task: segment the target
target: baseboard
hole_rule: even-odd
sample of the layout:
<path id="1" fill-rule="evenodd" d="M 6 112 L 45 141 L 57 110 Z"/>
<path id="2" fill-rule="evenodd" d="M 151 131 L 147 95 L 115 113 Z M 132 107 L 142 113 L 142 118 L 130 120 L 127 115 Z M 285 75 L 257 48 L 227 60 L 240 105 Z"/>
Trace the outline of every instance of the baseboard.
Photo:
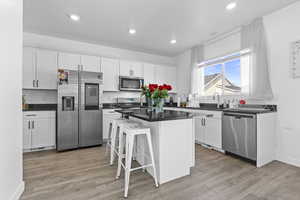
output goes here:
<path id="1" fill-rule="evenodd" d="M 300 160 L 291 156 L 290 156 L 283 154 L 277 153 L 276 160 L 277 160 L 284 163 L 298 167 L 300 167 Z"/>
<path id="2" fill-rule="evenodd" d="M 25 183 L 23 180 L 17 188 L 14 194 L 11 199 L 12 200 L 19 200 L 21 196 L 24 191 L 25 187 Z"/>

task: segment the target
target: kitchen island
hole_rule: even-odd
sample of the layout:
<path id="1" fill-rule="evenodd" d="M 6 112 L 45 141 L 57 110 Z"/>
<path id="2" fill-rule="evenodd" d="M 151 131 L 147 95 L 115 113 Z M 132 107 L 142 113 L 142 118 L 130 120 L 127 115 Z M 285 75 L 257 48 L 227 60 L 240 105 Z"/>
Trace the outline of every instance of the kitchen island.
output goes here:
<path id="1" fill-rule="evenodd" d="M 125 117 L 129 117 L 131 120 L 139 122 L 151 129 L 151 135 L 157 174 L 159 183 L 162 184 L 187 175 L 190 175 L 190 169 L 195 165 L 195 138 L 192 114 L 186 112 L 166 110 L 163 112 L 158 114 L 154 112 L 148 111 L 145 107 L 140 109 L 115 110 L 120 113 Z M 148 155 L 147 151 L 148 151 L 145 138 L 139 136 L 136 141 L 137 145 L 137 151 L 136 160 L 141 164 L 148 163 L 149 160 L 147 156 L 143 156 L 143 154 Z M 146 170 L 152 175 L 152 167 Z"/>

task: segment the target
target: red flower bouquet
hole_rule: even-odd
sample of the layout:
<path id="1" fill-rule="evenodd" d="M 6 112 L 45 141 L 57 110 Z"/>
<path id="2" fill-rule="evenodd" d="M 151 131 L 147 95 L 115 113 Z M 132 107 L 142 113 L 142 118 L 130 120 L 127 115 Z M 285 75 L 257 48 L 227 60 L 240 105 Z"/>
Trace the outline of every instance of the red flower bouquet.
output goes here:
<path id="1" fill-rule="evenodd" d="M 169 96 L 168 92 L 172 90 L 172 86 L 170 85 L 165 84 L 161 85 L 155 84 L 150 84 L 147 86 L 142 87 L 142 95 L 146 97 L 149 105 L 149 102 L 151 102 L 151 106 L 154 106 L 156 111 L 158 112 L 162 112 L 163 102 L 164 104 L 164 99 L 168 97 Z"/>

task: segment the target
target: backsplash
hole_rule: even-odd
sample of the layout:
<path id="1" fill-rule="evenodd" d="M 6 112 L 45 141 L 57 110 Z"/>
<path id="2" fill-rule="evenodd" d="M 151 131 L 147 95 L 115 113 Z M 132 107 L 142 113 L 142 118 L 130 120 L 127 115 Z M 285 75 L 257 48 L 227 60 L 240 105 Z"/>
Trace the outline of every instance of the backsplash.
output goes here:
<path id="1" fill-rule="evenodd" d="M 23 89 L 23 95 L 25 95 L 25 102 L 28 104 L 57 104 L 57 91 L 55 90 L 37 90 Z M 117 98 L 133 98 L 135 99 L 140 98 L 140 92 L 129 92 L 121 91 L 119 92 L 104 92 L 102 96 L 102 103 L 117 103 Z M 173 96 L 175 95 L 170 95 Z"/>
<path id="2" fill-rule="evenodd" d="M 138 92 L 127 92 L 124 91 L 120 92 L 104 92 L 102 98 L 102 103 L 117 103 L 117 98 L 140 98 L 140 93 Z"/>
<path id="3" fill-rule="evenodd" d="M 28 104 L 57 104 L 57 91 L 55 90 L 37 90 L 23 89 L 22 91 L 25 96 L 25 102 Z"/>

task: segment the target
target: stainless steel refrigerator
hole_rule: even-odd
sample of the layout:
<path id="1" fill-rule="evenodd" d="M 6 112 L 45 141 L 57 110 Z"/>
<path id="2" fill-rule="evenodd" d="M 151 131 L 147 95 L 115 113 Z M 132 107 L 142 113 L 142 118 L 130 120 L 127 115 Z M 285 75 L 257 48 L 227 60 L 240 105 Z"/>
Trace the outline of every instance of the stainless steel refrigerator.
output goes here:
<path id="1" fill-rule="evenodd" d="M 101 100 L 103 80 L 103 73 L 82 71 L 80 65 L 78 70 L 58 69 L 58 89 L 57 134 L 57 151 L 61 151 L 85 147 L 100 145 L 102 144 L 102 105 Z"/>

